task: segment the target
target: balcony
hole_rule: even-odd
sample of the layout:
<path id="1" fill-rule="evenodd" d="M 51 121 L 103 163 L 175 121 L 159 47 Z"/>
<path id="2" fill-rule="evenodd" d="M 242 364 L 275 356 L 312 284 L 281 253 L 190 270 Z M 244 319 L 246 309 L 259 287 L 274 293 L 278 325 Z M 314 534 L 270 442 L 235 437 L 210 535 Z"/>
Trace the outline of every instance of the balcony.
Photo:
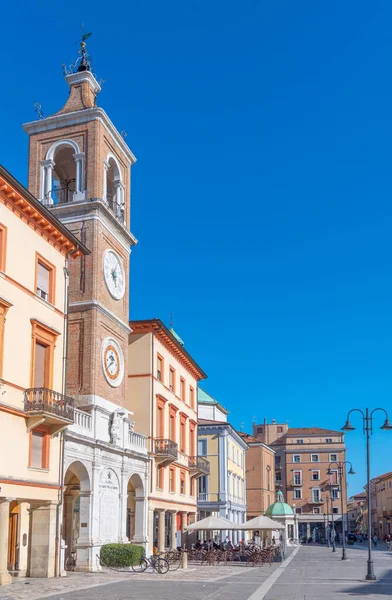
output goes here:
<path id="1" fill-rule="evenodd" d="M 196 477 L 205 476 L 210 474 L 210 462 L 203 457 L 199 456 L 192 456 L 194 457 L 189 457 L 188 462 L 191 477 Z"/>
<path id="2" fill-rule="evenodd" d="M 323 504 L 324 502 L 324 498 L 321 496 L 311 497 L 308 501 L 309 504 Z"/>
<path id="3" fill-rule="evenodd" d="M 70 397 L 46 388 L 31 388 L 24 391 L 24 410 L 27 416 L 27 429 L 28 431 L 42 424 L 46 425 L 50 427 L 51 434 L 57 433 L 74 422 L 74 400 Z"/>
<path id="4" fill-rule="evenodd" d="M 168 464 L 178 459 L 178 444 L 168 439 L 158 438 L 154 440 L 154 449 L 155 459 L 158 464 Z"/>

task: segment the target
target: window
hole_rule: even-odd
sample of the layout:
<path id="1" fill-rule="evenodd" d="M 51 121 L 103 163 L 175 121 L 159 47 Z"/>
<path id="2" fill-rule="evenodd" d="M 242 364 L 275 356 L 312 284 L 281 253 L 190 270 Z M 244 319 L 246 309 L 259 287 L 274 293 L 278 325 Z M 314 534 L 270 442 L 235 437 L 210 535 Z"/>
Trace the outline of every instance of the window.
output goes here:
<path id="1" fill-rule="evenodd" d="M 207 456 L 207 439 L 199 439 L 198 442 L 198 455 L 201 456 Z"/>
<path id="2" fill-rule="evenodd" d="M 277 433 L 282 433 L 283 431 L 283 427 L 279 426 L 277 428 Z"/>
<path id="3" fill-rule="evenodd" d="M 163 382 L 163 372 L 164 362 L 162 357 L 158 354 L 157 359 L 157 380 Z"/>
<path id="4" fill-rule="evenodd" d="M 156 475 L 157 475 L 156 486 L 157 489 L 163 490 L 164 486 L 164 467 L 161 465 L 160 464 L 157 468 Z"/>
<path id="5" fill-rule="evenodd" d="M 44 387 L 52 390 L 54 350 L 56 341 L 58 334 L 46 326 L 32 318 L 32 346 L 31 379 L 31 387 L 35 388 Z"/>
<path id="6" fill-rule="evenodd" d="M 181 471 L 180 474 L 180 494 L 185 495 L 186 491 L 186 480 L 185 478 L 186 476 L 184 471 Z"/>
<path id="7" fill-rule="evenodd" d="M 319 488 L 312 488 L 312 501 L 315 502 L 319 502 L 321 501 L 321 497 L 320 490 Z"/>
<path id="8" fill-rule="evenodd" d="M 6 317 L 8 310 L 12 305 L 4 300 L 0 298 L 0 378 L 2 377 L 3 363 L 4 343 L 5 327 L 5 323 Z"/>
<path id="9" fill-rule="evenodd" d="M 263 433 L 263 427 L 257 427 L 257 433 Z"/>
<path id="10" fill-rule="evenodd" d="M 317 454 L 312 454 L 311 457 L 311 462 L 319 462 L 319 455 Z"/>
<path id="11" fill-rule="evenodd" d="M 275 479 L 277 482 L 280 481 L 278 482 L 282 481 L 281 474 L 281 472 L 277 472 L 275 478 Z"/>
<path id="12" fill-rule="evenodd" d="M 55 302 L 55 267 L 36 252 L 36 261 L 35 288 L 36 295 L 54 305 Z"/>
<path id="13" fill-rule="evenodd" d="M 189 434 L 189 453 L 192 457 L 193 456 L 195 455 L 196 447 L 195 443 L 196 441 L 196 427 L 194 423 L 190 423 Z"/>
<path id="14" fill-rule="evenodd" d="M 300 488 L 294 488 L 294 499 L 301 499 L 302 497 L 302 489 Z"/>
<path id="15" fill-rule="evenodd" d="M 161 399 L 157 398 L 157 417 L 156 432 L 156 436 L 159 438 L 164 438 L 164 420 L 165 416 L 164 414 L 165 402 Z"/>
<path id="16" fill-rule="evenodd" d="M 320 508 L 316 507 L 318 508 L 313 508 L 313 514 L 320 514 Z"/>
<path id="17" fill-rule="evenodd" d="M 338 499 L 339 497 L 339 488 L 331 488 L 331 498 L 334 499 Z"/>
<path id="18" fill-rule="evenodd" d="M 195 496 L 196 482 L 195 478 L 191 478 L 190 481 L 190 493 L 191 497 L 193 497 Z"/>
<path id="19" fill-rule="evenodd" d="M 320 480 L 320 471 L 318 470 L 312 470 L 311 478 L 313 482 L 314 481 Z"/>
<path id="20" fill-rule="evenodd" d="M 199 500 L 207 500 L 208 498 L 208 478 L 207 476 L 203 476 L 198 479 L 198 486 Z"/>
<path id="21" fill-rule="evenodd" d="M 333 514 L 339 514 L 339 508 L 337 507 L 333 507 Z"/>
<path id="22" fill-rule="evenodd" d="M 333 485 L 337 485 L 338 483 L 338 473 L 337 469 L 332 470 L 331 468 L 330 473 L 330 484 Z"/>
<path id="23" fill-rule="evenodd" d="M 175 392 L 175 370 L 171 367 L 170 366 L 169 377 L 169 387 L 170 391 Z"/>
<path id="24" fill-rule="evenodd" d="M 293 462 L 296 463 L 300 463 L 301 461 L 301 455 L 294 455 L 293 458 Z"/>
<path id="25" fill-rule="evenodd" d="M 295 511 L 297 515 L 298 514 L 302 514 L 302 508 L 300 507 L 296 507 Z"/>
<path id="26" fill-rule="evenodd" d="M 338 459 L 338 454 L 334 453 L 335 454 L 329 454 L 329 461 L 332 462 L 336 462 Z"/>
<path id="27" fill-rule="evenodd" d="M 170 440 L 175 442 L 176 440 L 176 413 L 175 409 L 171 408 L 170 407 L 169 422 L 169 438 Z"/>
<path id="28" fill-rule="evenodd" d="M 47 429 L 42 427 L 39 427 L 30 432 L 29 462 L 30 467 L 45 469 L 49 469 L 49 443 L 50 435 Z"/>
<path id="29" fill-rule="evenodd" d="M 180 396 L 181 400 L 186 401 L 185 392 L 185 381 L 181 376 L 180 379 Z"/>
<path id="30" fill-rule="evenodd" d="M 302 472 L 300 471 L 294 471 L 294 485 L 302 485 Z"/>
<path id="31" fill-rule="evenodd" d="M 195 409 L 195 400 L 194 389 L 191 385 L 189 388 L 189 403 L 191 407 L 191 408 Z"/>
<path id="32" fill-rule="evenodd" d="M 281 464 L 281 456 L 275 456 L 275 464 L 276 466 L 280 466 Z"/>
<path id="33" fill-rule="evenodd" d="M 6 259 L 7 239 L 7 229 L 4 225 L 0 223 L 0 271 L 4 272 L 6 268 Z"/>
<path id="34" fill-rule="evenodd" d="M 333 442 L 332 438 L 326 438 L 326 443 L 333 443 Z"/>
<path id="35" fill-rule="evenodd" d="M 169 492 L 174 493 L 175 491 L 175 469 L 174 467 L 170 467 L 169 472 Z"/>
<path id="36" fill-rule="evenodd" d="M 298 444 L 303 444 L 303 439 L 297 439 L 296 442 Z"/>
<path id="37" fill-rule="evenodd" d="M 186 450 L 186 420 L 182 416 L 181 420 L 180 429 L 180 451 L 185 452 Z"/>

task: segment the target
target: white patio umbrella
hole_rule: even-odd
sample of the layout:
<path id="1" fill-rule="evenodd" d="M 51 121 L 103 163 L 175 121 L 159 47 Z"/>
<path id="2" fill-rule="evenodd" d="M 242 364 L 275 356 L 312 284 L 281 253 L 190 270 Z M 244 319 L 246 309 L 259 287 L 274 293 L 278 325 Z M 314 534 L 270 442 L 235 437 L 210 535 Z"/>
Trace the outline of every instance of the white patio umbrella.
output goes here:
<path id="1" fill-rule="evenodd" d="M 186 531 L 192 531 L 215 530 L 236 530 L 240 528 L 239 524 L 236 524 L 223 517 L 209 516 L 186 527 Z"/>
<path id="2" fill-rule="evenodd" d="M 245 530 L 274 530 L 285 529 L 285 526 L 263 515 L 260 515 L 244 523 L 237 525 L 236 529 Z"/>

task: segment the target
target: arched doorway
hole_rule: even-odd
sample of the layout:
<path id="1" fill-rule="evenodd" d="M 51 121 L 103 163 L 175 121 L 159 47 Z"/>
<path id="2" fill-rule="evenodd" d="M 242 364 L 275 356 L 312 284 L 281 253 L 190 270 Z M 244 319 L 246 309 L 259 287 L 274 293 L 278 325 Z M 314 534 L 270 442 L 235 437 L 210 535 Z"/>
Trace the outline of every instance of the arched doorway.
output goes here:
<path id="1" fill-rule="evenodd" d="M 127 495 L 127 524 L 126 535 L 130 541 L 140 542 L 144 542 L 146 538 L 146 532 L 145 528 L 146 516 L 145 503 L 146 501 L 143 482 L 139 474 L 135 474 L 128 480 Z"/>
<path id="2" fill-rule="evenodd" d="M 77 552 L 77 545 L 82 542 L 82 538 L 88 538 L 90 530 L 90 479 L 86 467 L 79 460 L 70 465 L 66 471 L 64 482 L 64 489 L 63 530 L 62 536 L 67 546 L 65 554 L 66 558 L 73 552 Z"/>

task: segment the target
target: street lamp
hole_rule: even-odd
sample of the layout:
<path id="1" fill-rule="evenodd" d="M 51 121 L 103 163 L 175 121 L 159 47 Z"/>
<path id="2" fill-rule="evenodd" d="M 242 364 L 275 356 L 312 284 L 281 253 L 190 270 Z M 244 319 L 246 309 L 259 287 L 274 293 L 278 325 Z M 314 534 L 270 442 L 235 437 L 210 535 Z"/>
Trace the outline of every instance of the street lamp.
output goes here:
<path id="1" fill-rule="evenodd" d="M 335 538 L 336 540 L 336 534 L 334 524 L 334 520 L 333 503 L 333 499 L 331 495 L 330 494 L 331 510 L 331 530 L 332 548 L 332 552 L 336 552 L 336 543 Z"/>
<path id="2" fill-rule="evenodd" d="M 338 461 L 340 462 L 332 461 L 329 465 L 327 472 L 328 475 L 332 475 L 331 465 L 336 465 L 338 469 L 339 480 L 339 484 L 341 495 L 341 502 L 342 524 L 342 538 L 343 536 L 342 545 L 343 545 L 342 550 L 342 560 L 347 560 L 345 539 L 344 518 L 344 509 L 343 486 L 343 478 L 344 466 L 349 463 L 350 469 L 348 473 L 351 475 L 355 474 L 352 465 L 350 461 Z"/>
<path id="3" fill-rule="evenodd" d="M 372 557 L 371 540 L 371 505 L 370 482 L 370 434 L 373 433 L 373 414 L 377 411 L 382 411 L 385 415 L 385 419 L 384 424 L 379 428 L 383 430 L 392 430 L 392 425 L 389 420 L 388 414 L 386 410 L 382 408 L 373 409 L 369 415 L 369 408 L 365 408 L 365 414 L 361 409 L 353 408 L 347 415 L 346 422 L 342 429 L 344 431 L 352 431 L 355 429 L 350 422 L 350 414 L 355 411 L 361 413 L 363 425 L 363 432 L 366 436 L 367 469 L 367 493 L 368 515 L 368 555 L 366 580 L 375 581 L 376 577 L 374 573 L 374 569 Z"/>

